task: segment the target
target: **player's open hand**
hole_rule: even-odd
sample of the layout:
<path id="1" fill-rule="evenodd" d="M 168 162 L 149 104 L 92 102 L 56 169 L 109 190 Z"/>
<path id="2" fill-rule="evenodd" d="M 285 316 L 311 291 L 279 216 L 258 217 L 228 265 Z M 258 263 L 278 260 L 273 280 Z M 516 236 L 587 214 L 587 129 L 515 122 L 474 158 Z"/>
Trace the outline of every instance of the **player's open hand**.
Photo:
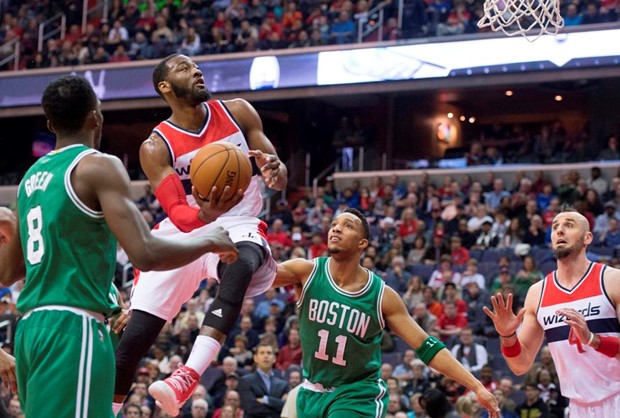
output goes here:
<path id="1" fill-rule="evenodd" d="M 230 239 L 228 231 L 227 231 L 221 227 L 216 227 L 207 234 L 208 239 L 210 240 L 211 245 L 209 252 L 215 253 L 219 254 L 221 261 L 227 264 L 230 264 L 236 261 L 238 257 L 238 251 L 233 241 Z"/>
<path id="2" fill-rule="evenodd" d="M 487 410 L 489 414 L 489 418 L 500 418 L 500 409 L 499 404 L 497 400 L 494 395 L 493 395 L 485 389 L 481 387 L 481 389 L 475 392 L 476 397 L 481 406 Z"/>
<path id="3" fill-rule="evenodd" d="M 13 393 L 17 393 L 17 387 L 15 371 L 15 358 L 0 348 L 0 378 L 5 389 L 10 391 Z"/>
<path id="4" fill-rule="evenodd" d="M 259 150 L 250 150 L 249 155 L 254 157 L 257 165 L 260 169 L 265 182 L 267 186 L 271 188 L 276 185 L 280 171 L 281 166 L 281 162 L 277 156 L 272 154 L 268 154 L 263 152 Z"/>
<path id="5" fill-rule="evenodd" d="M 244 194 L 242 189 L 237 190 L 236 194 L 228 185 L 220 194 L 217 186 L 214 186 L 211 190 L 210 194 L 206 198 L 201 196 L 196 189 L 192 186 L 192 194 L 197 204 L 200 208 L 198 216 L 203 222 L 208 223 L 215 221 L 219 216 L 227 212 L 242 200 Z"/>
<path id="6" fill-rule="evenodd" d="M 121 312 L 114 316 L 110 320 L 110 326 L 112 331 L 116 334 L 120 334 L 124 330 L 128 323 L 130 318 L 130 311 L 127 309 L 122 309 Z"/>
<path id="7" fill-rule="evenodd" d="M 588 342 L 592 333 L 589 329 L 585 316 L 579 312 L 574 309 L 570 308 L 563 309 L 556 310 L 556 315 L 562 315 L 565 317 L 564 322 L 569 325 L 571 329 L 573 334 L 578 338 L 583 345 L 587 345 Z"/>
<path id="8" fill-rule="evenodd" d="M 519 313 L 515 315 L 512 308 L 513 300 L 513 295 L 510 293 L 505 301 L 502 294 L 498 293 L 497 295 L 491 297 L 491 303 L 493 307 L 493 311 L 484 305 L 483 310 L 488 317 L 492 320 L 497 331 L 500 336 L 509 336 L 514 334 L 522 322 L 525 312 L 525 308 L 522 308 Z"/>

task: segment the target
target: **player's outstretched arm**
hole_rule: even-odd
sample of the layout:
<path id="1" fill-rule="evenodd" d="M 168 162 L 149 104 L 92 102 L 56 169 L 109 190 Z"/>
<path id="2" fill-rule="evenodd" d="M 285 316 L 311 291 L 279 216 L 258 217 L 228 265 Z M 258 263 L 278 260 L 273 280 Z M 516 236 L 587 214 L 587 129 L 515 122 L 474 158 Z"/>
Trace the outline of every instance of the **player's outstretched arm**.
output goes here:
<path id="1" fill-rule="evenodd" d="M 386 323 L 393 332 L 415 349 L 419 358 L 439 372 L 455 380 L 476 394 L 478 401 L 489 413 L 489 418 L 498 418 L 500 409 L 494 396 L 486 390 L 482 384 L 454 358 L 441 342 L 428 335 L 413 319 L 409 314 L 399 295 L 392 289 L 386 286 L 382 303 L 382 311 Z"/>
<path id="2" fill-rule="evenodd" d="M 299 258 L 286 261 L 277 265 L 276 277 L 272 287 L 281 287 L 293 285 L 294 286 L 303 286 L 314 268 L 314 262 L 307 260 Z"/>
<path id="3" fill-rule="evenodd" d="M 512 303 L 513 299 L 511 293 L 505 301 L 500 293 L 491 297 L 492 311 L 487 307 L 483 307 L 483 311 L 490 317 L 501 339 L 502 353 L 509 367 L 514 374 L 521 375 L 527 373 L 532 366 L 543 341 L 544 333 L 536 318 L 537 306 L 541 296 L 543 282 L 539 282 L 530 287 L 526 297 L 525 306 L 516 316 L 513 312 Z M 522 327 L 517 335 L 518 326 Z"/>
<path id="4" fill-rule="evenodd" d="M 7 208 L 0 207 L 0 283 L 5 286 L 9 286 L 24 277 L 26 272 L 20 239 L 19 225 L 17 215 Z"/>
<path id="5" fill-rule="evenodd" d="M 94 154 L 86 157 L 77 165 L 75 179 L 79 181 L 85 194 L 91 193 L 89 201 L 99 203 L 107 223 L 135 267 L 143 271 L 154 270 L 169 270 L 180 267 L 189 263 L 207 252 L 219 253 L 229 262 L 235 261 L 238 253 L 234 244 L 222 228 L 218 228 L 199 237 L 182 240 L 167 240 L 154 237 L 150 232 L 149 227 L 131 198 L 129 178 L 119 158 L 103 154 Z"/>
<path id="6" fill-rule="evenodd" d="M 240 125 L 247 140 L 251 151 L 250 155 L 255 157 L 256 162 L 261 171 L 266 184 L 269 188 L 280 191 L 285 189 L 288 181 L 288 174 L 287 169 L 283 162 L 280 160 L 274 147 L 264 133 L 261 119 L 254 107 L 246 101 L 242 99 L 235 99 L 225 103 Z"/>

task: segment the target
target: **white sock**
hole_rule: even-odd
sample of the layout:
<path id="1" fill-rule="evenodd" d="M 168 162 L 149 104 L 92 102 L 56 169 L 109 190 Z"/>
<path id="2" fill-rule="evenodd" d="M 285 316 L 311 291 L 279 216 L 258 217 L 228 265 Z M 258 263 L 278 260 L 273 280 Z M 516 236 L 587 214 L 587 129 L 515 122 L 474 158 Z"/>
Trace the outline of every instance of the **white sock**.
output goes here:
<path id="1" fill-rule="evenodd" d="M 195 370 L 200 375 L 202 375 L 212 362 L 218 353 L 221 347 L 220 343 L 211 337 L 204 335 L 199 335 L 196 339 L 189 357 L 185 365 Z"/>
<path id="2" fill-rule="evenodd" d="M 116 417 L 121 409 L 122 409 L 123 405 L 123 403 L 119 403 L 113 402 L 112 407 L 114 417 Z"/>

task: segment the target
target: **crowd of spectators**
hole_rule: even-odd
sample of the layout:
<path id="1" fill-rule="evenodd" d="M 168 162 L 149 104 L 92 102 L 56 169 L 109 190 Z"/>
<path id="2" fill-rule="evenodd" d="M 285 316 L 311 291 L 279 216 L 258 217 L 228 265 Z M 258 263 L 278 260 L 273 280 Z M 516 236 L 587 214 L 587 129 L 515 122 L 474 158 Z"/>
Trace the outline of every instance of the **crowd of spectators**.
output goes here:
<path id="1" fill-rule="evenodd" d="M 471 142 L 468 149 L 450 149 L 449 153 L 451 157 L 466 157 L 466 166 L 485 165 L 522 164 L 557 164 L 590 161 L 601 161 L 618 160 L 620 156 L 618 152 L 618 133 L 608 134 L 603 144 L 592 138 L 587 128 L 571 132 L 567 132 L 560 120 L 539 124 L 504 124 L 498 122 L 494 124 L 480 126 L 478 130 L 478 139 Z"/>
<path id="2" fill-rule="evenodd" d="M 443 340 L 455 356 L 500 398 L 505 417 L 522 416 L 520 411 L 547 410 L 551 416 L 561 417 L 567 401 L 559 394 L 557 375 L 547 349 L 542 350 L 539 360 L 525 377 L 516 377 L 507 368 L 499 351 L 499 340 L 492 324 L 482 311 L 492 293 L 513 294 L 517 311 L 521 306 L 528 288 L 556 268 L 549 245 L 551 221 L 564 204 L 570 204 L 587 217 L 595 239 L 588 252 L 589 259 L 620 267 L 616 252 L 620 245 L 620 174 L 606 179 L 595 165 L 586 178 L 573 171 L 563 172 L 561 183 L 553 183 L 539 171 L 530 176 L 516 171 L 513 186 L 490 171 L 481 182 L 466 175 L 458 179 L 448 175 L 435 185 L 426 174 L 418 181 L 402 182 L 395 174 L 386 181 L 376 177 L 365 187 L 355 181 L 337 191 L 331 180 L 318 189 L 317 196 L 304 196 L 290 202 L 281 198 L 265 220 L 269 226 L 267 238 L 275 260 L 282 261 L 296 257 L 311 258 L 327 255 L 326 238 L 332 218 L 350 206 L 364 211 L 371 225 L 371 243 L 360 262 L 400 293 L 413 318 L 427 332 Z M 230 334 L 217 360 L 202 378 L 202 385 L 184 409 L 184 416 L 241 416 L 239 410 L 251 408 L 243 375 L 250 373 L 258 360 L 253 350 L 262 344 L 270 347 L 268 366 L 292 388 L 299 382 L 301 358 L 300 339 L 294 294 L 288 289 L 272 290 L 262 296 L 245 301 L 236 329 Z M 413 410 L 416 417 L 425 416 L 418 402 L 433 388 L 438 389 L 462 416 L 485 416 L 473 398 L 458 384 L 437 374 L 418 360 L 403 342 L 386 330 L 382 344 L 383 356 L 382 375 L 390 389 L 389 416 L 402 417 Z M 144 417 L 162 417 L 146 392 L 149 382 L 166 376 L 187 358 L 202 321 L 202 317 L 217 290 L 216 281 L 205 280 L 204 284 L 173 322 L 165 328 L 138 371 L 125 413 L 130 416 L 129 408 L 142 409 Z M 148 192 L 137 204 L 148 222 L 153 225 L 164 216 L 157 200 Z M 9 311 L 20 291 L 18 286 L 5 290 L 1 300 Z M 119 281 L 128 260 L 119 247 Z M 205 415 L 193 415 L 194 406 L 202 411 Z M 126 301 L 129 295 L 126 287 L 123 291 Z"/>
<path id="3" fill-rule="evenodd" d="M 368 31 L 380 23 L 378 12 L 370 13 L 375 6 L 383 5 L 384 24 L 364 37 L 365 42 L 379 40 L 379 30 L 383 40 L 407 39 L 479 32 L 476 23 L 483 15 L 483 0 L 403 0 L 402 5 L 402 24 L 399 29 L 398 20 L 400 2 L 396 0 L 300 0 L 296 1 L 226 0 L 111 0 L 108 16 L 103 17 L 93 14 L 82 32 L 82 1 L 74 0 L 23 1 L 7 0 L 0 3 L 2 15 L 0 30 L 0 45 L 17 38 L 21 41 L 22 68 L 40 68 L 161 58 L 171 53 L 180 52 L 190 56 L 353 43 L 358 41 L 358 27 Z M 574 0 L 562 6 L 567 26 L 618 21 L 618 0 L 590 1 Z M 46 40 L 42 50 L 38 50 L 39 23 L 59 13 L 66 14 L 66 27 L 64 39 L 58 35 Z M 0 48 L 0 58 L 12 52 L 12 47 Z M 59 20 L 49 24 L 46 33 L 61 24 Z M 11 68 L 7 63 L 3 69 Z"/>

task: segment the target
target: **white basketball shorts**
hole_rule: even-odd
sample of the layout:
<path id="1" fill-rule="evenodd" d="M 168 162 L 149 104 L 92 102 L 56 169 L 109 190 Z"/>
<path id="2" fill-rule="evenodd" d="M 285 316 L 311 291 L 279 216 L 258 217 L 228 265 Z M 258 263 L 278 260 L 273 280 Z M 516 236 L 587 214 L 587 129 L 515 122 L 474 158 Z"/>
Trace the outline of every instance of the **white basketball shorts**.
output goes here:
<path id="1" fill-rule="evenodd" d="M 617 393 L 600 401 L 592 403 L 579 403 L 571 400 L 569 407 L 569 418 L 605 418 L 620 417 L 620 393 Z M 611 361 L 616 361 L 618 360 L 611 359 Z"/>
<path id="2" fill-rule="evenodd" d="M 218 254 L 208 253 L 193 262 L 175 270 L 142 272 L 136 275 L 132 291 L 130 308 L 147 312 L 170 322 L 179 312 L 183 304 L 187 302 L 198 288 L 201 282 L 207 278 L 214 278 L 218 280 L 217 267 L 220 260 Z M 263 247 L 268 256 L 263 265 L 253 276 L 245 297 L 252 297 L 264 293 L 274 282 L 276 270 L 276 264 L 270 254 L 270 250 L 265 236 L 266 226 L 264 222 L 254 217 L 235 216 L 221 218 L 205 226 L 186 233 L 179 231 L 168 218 L 163 221 L 154 228 L 152 232 L 157 237 L 180 240 L 201 235 L 213 228 L 220 226 L 227 230 L 231 239 L 235 243 L 245 241 L 254 242 Z"/>

